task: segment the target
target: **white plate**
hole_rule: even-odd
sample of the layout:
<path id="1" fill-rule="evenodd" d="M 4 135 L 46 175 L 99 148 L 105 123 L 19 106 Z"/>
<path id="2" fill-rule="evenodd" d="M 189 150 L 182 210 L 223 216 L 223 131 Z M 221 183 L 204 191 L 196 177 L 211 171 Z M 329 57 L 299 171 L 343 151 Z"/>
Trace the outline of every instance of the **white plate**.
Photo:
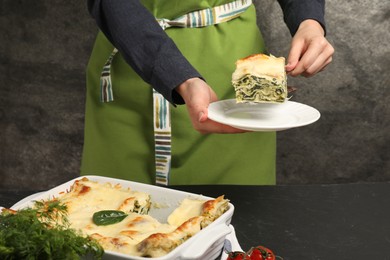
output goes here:
<path id="1" fill-rule="evenodd" d="M 320 112 L 316 109 L 307 105 L 291 101 L 286 101 L 283 103 L 239 103 L 237 104 L 235 99 L 229 99 L 215 102 L 210 104 L 208 110 L 208 116 L 211 120 L 244 130 L 257 131 L 279 131 L 307 125 L 316 122 L 320 117 Z"/>

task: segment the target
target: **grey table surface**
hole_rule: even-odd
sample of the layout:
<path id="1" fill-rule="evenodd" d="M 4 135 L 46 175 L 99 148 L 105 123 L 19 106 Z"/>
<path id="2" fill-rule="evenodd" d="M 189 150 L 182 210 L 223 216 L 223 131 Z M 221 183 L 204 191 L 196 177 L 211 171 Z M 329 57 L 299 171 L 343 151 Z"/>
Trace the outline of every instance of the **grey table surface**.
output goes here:
<path id="1" fill-rule="evenodd" d="M 234 185 L 219 185 L 176 186 L 170 187 L 214 197 L 224 194 L 235 207 L 232 223 L 235 228 L 238 240 L 242 248 L 247 251 L 251 246 L 262 245 L 269 248 L 285 260 L 308 259 L 336 259 L 340 260 L 361 259 L 381 259 L 390 260 L 390 183 L 360 183 L 355 184 L 309 185 L 244 186 Z M 0 206 L 10 207 L 19 200 L 38 191 L 10 191 L 0 190 Z"/>

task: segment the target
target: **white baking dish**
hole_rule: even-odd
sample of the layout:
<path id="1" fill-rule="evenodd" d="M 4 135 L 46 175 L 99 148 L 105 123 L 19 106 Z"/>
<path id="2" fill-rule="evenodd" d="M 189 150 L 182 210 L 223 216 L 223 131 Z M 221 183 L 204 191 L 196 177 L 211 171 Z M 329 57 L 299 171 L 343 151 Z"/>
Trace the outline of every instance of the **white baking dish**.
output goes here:
<path id="1" fill-rule="evenodd" d="M 231 232 L 229 225 L 231 221 L 234 210 L 234 206 L 229 202 L 229 210 L 208 226 L 179 246 L 168 254 L 162 257 L 154 258 L 137 257 L 111 251 L 106 251 L 102 259 L 121 259 L 142 260 L 149 259 L 160 260 L 193 259 L 199 259 L 212 260 L 218 258 L 222 250 L 224 241 L 227 234 Z M 167 218 L 171 212 L 175 209 L 184 198 L 189 197 L 204 199 L 213 199 L 213 198 L 197 194 L 170 189 L 162 187 L 112 178 L 91 175 L 89 176 L 82 176 L 94 181 L 104 183 L 119 184 L 124 188 L 129 187 L 134 190 L 145 192 L 151 195 L 151 201 L 159 205 L 163 205 L 167 206 L 156 208 L 152 207 L 149 214 L 161 222 L 166 223 Z M 75 181 L 83 177 L 79 177 L 69 181 L 50 190 L 26 198 L 15 204 L 12 208 L 16 210 L 32 205 L 34 200 L 46 200 L 50 198 L 56 197 L 62 192 L 67 192 Z"/>

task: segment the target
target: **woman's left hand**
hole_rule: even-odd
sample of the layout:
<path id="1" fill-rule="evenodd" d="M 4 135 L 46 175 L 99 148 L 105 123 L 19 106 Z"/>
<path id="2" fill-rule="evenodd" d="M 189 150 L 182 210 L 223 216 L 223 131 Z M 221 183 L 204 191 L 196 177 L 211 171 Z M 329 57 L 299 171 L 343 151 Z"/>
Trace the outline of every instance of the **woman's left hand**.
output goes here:
<path id="1" fill-rule="evenodd" d="M 218 123 L 209 119 L 208 116 L 208 108 L 209 104 L 218 100 L 217 96 L 210 86 L 206 82 L 199 78 L 191 78 L 186 81 L 177 87 L 176 90 L 183 98 L 185 102 L 191 121 L 195 130 L 202 134 L 217 133 L 221 133 L 225 134 L 232 133 L 243 133 L 248 131 L 246 131 L 234 128 L 230 126 Z"/>
<path id="2" fill-rule="evenodd" d="M 292 40 L 290 52 L 287 61 L 286 70 L 289 75 L 294 76 L 302 75 L 306 77 L 309 77 L 323 70 L 332 60 L 334 49 L 324 36 L 324 31 L 321 25 L 317 21 L 309 19 L 302 22 Z"/>

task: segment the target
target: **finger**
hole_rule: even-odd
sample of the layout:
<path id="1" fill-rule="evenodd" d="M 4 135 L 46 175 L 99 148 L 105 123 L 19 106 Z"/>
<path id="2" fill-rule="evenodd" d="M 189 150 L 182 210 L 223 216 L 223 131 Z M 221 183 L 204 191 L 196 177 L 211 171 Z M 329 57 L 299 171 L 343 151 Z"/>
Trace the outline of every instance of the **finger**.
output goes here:
<path id="1" fill-rule="evenodd" d="M 292 71 L 295 68 L 299 61 L 304 50 L 304 41 L 301 41 L 293 40 L 291 46 L 291 47 L 287 61 L 288 61 L 287 65 L 285 66 L 285 70 L 288 72 Z"/>
<path id="2" fill-rule="evenodd" d="M 290 72 L 291 77 L 292 76 L 296 76 L 301 74 L 307 71 L 308 67 L 309 69 L 321 54 L 323 52 L 325 45 L 324 47 L 321 43 L 315 42 L 309 45 L 306 51 L 303 55 L 294 69 L 294 70 Z"/>
<path id="3" fill-rule="evenodd" d="M 302 74 L 303 76 L 308 77 L 312 76 L 321 71 L 331 62 L 333 58 L 332 57 L 334 53 L 334 51 L 333 47 L 329 44 L 327 44 L 327 45 L 323 51 L 314 61 L 311 66 L 308 67 Z"/>
<path id="4" fill-rule="evenodd" d="M 330 56 L 324 61 L 323 62 L 324 58 L 320 58 L 314 62 L 312 66 L 305 71 L 305 72 L 301 74 L 306 77 L 310 77 L 316 74 L 321 71 L 323 71 L 328 64 L 331 63 L 332 59 L 332 56 Z"/>

